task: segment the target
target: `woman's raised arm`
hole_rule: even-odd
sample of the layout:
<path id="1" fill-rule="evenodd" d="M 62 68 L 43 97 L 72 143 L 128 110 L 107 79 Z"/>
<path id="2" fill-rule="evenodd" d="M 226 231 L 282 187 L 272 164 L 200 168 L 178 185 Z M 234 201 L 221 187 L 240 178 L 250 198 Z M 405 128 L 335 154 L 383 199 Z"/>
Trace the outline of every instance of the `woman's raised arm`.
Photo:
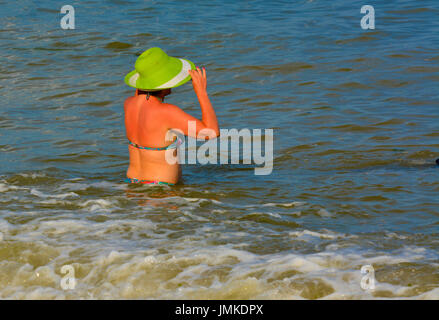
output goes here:
<path id="1" fill-rule="evenodd" d="M 207 93 L 207 82 L 206 71 L 204 67 L 202 71 L 198 66 L 196 70 L 190 70 L 189 72 L 192 78 L 193 87 L 199 101 L 202 113 L 202 121 L 186 113 L 175 105 L 168 105 L 166 112 L 167 114 L 167 122 L 170 129 L 179 129 L 186 135 L 201 138 L 213 138 L 218 137 L 220 133 L 216 116 Z M 195 132 L 190 132 L 189 121 L 194 121 L 196 126 Z"/>

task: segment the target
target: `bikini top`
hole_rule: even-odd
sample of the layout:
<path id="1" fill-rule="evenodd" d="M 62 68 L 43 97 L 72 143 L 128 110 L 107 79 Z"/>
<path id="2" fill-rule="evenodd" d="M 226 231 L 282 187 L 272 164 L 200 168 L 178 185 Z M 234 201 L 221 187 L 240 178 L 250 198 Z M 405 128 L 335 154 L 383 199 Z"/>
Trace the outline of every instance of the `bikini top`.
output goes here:
<path id="1" fill-rule="evenodd" d="M 157 148 L 149 147 L 142 146 L 135 143 L 131 141 L 128 142 L 128 144 L 134 147 L 139 149 L 150 150 L 158 151 L 170 149 L 175 149 L 179 147 L 179 146 L 182 142 L 180 138 L 178 136 L 171 145 L 164 147 Z"/>

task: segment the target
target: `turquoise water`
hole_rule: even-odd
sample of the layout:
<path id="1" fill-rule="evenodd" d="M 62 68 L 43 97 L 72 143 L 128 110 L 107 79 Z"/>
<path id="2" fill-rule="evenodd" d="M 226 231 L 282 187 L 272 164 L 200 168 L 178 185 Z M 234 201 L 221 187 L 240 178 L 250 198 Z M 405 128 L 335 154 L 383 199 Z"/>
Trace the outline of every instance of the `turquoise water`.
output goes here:
<path id="1" fill-rule="evenodd" d="M 434 160 L 439 157 L 439 32 L 438 1 L 312 1 L 291 2 L 179 1 L 82 1 L 68 3 L 75 7 L 76 30 L 61 30 L 59 1 L 23 2 L 0 1 L 0 90 L 2 97 L 0 116 L 0 298 L 77 298 L 302 299 L 438 298 L 439 169 Z M 186 57 L 207 69 L 208 91 L 222 128 L 274 128 L 274 167 L 271 175 L 256 176 L 251 165 L 184 165 L 182 183 L 175 187 L 128 186 L 122 182 L 129 162 L 123 119 L 123 101 L 134 92 L 122 82 L 141 52 L 157 45 L 173 56 Z M 165 99 L 197 117 L 202 116 L 190 83 L 178 88 Z M 362 30 L 360 7 L 368 3 L 375 7 L 376 30 Z M 376 288 L 368 291 L 361 288 L 361 266 L 369 264 L 375 268 Z M 73 265 L 77 282 L 74 290 L 62 290 L 61 266 Z"/>

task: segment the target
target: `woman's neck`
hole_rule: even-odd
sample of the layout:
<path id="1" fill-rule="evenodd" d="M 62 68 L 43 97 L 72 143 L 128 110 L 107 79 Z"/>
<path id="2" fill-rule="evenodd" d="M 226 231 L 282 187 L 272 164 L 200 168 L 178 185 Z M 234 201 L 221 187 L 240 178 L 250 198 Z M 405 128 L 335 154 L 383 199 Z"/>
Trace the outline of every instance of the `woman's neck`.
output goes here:
<path id="1" fill-rule="evenodd" d="M 160 102 L 161 103 L 165 102 L 164 101 L 164 98 L 163 98 L 159 96 L 148 95 L 146 99 L 148 100 L 152 98 L 154 100 L 156 100 Z"/>

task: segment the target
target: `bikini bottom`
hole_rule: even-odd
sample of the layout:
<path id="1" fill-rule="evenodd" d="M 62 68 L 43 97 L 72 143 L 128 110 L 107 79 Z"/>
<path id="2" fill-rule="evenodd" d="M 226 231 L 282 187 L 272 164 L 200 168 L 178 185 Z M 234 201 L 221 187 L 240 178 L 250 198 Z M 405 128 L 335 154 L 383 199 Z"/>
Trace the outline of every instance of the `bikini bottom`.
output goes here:
<path id="1" fill-rule="evenodd" d="M 124 181 L 124 182 L 129 183 L 133 183 L 150 184 L 164 185 L 168 185 L 172 186 L 176 184 L 172 183 L 164 182 L 160 181 L 146 180 L 141 180 L 134 178 L 126 178 Z"/>

